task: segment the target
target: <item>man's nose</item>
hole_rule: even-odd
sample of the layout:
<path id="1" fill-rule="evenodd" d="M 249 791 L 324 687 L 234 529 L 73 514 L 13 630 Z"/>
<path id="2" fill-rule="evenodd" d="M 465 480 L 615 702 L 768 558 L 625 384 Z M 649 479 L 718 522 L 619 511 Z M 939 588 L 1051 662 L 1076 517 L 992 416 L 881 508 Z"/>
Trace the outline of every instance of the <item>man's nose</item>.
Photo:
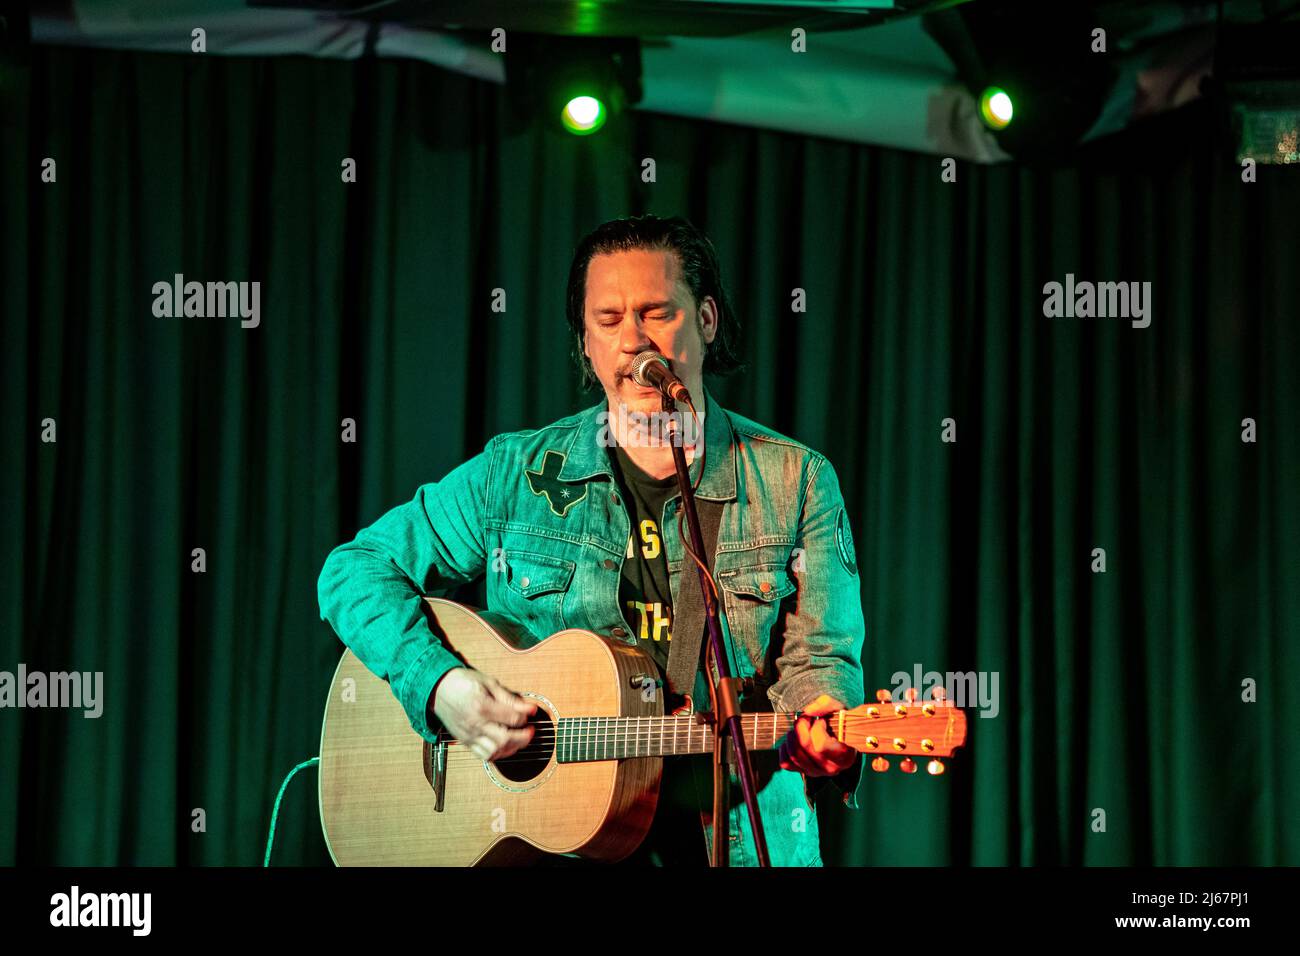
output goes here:
<path id="1" fill-rule="evenodd" d="M 632 354 L 637 354 L 647 349 L 656 349 L 657 345 L 645 334 L 643 322 L 635 316 L 623 322 L 620 346 L 625 353 Z"/>

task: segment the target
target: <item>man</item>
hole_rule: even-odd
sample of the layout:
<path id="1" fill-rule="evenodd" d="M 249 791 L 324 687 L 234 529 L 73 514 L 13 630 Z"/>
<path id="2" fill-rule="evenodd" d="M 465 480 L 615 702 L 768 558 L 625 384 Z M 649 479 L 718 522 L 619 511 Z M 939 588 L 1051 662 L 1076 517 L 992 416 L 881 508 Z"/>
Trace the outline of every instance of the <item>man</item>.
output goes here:
<path id="1" fill-rule="evenodd" d="M 684 405 L 678 405 L 696 499 L 722 502 L 714 573 L 724 605 L 726 638 L 734 676 L 753 679 L 741 708 L 804 712 L 777 752 L 753 752 L 759 802 L 773 865 L 821 865 L 813 793 L 818 778 L 834 777 L 849 806 L 862 769 L 861 755 L 833 738 L 819 715 L 863 703 L 860 656 L 865 628 L 852 538 L 836 473 L 823 455 L 717 405 L 702 383 L 703 374 L 734 370 L 734 327 L 712 243 L 685 219 L 648 216 L 605 223 L 582 240 L 575 254 L 568 283 L 567 314 L 583 379 L 604 389 L 602 403 L 540 429 L 499 435 L 479 454 L 330 553 L 318 583 L 322 615 L 366 666 L 389 681 L 416 731 L 431 741 L 441 726 L 485 760 L 503 759 L 529 743 L 533 706 L 489 675 L 467 668 L 430 633 L 421 610 L 421 599 L 486 575 L 488 609 L 503 612 L 541 639 L 569 626 L 591 630 L 645 648 L 665 674 L 673 633 L 673 607 L 682 587 L 698 588 L 698 576 L 678 534 L 678 499 L 672 450 L 655 424 L 663 399 L 630 379 L 631 359 L 650 348 L 666 356 L 696 402 L 704 440 Z M 659 810 L 634 862 L 705 864 L 712 837 L 711 768 L 706 758 L 666 758 Z M 733 772 L 731 865 L 756 864 L 748 816 Z M 695 685 L 697 710 L 708 702 L 700 662 Z"/>

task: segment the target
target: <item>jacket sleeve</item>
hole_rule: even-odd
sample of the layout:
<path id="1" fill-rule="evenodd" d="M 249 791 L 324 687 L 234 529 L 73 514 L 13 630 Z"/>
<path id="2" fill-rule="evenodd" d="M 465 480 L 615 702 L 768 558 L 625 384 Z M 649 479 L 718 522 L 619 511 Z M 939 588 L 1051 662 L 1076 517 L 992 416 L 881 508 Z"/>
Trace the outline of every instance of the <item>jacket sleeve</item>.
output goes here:
<path id="1" fill-rule="evenodd" d="M 317 583 L 321 616 L 368 669 L 388 682 L 414 729 L 427 740 L 435 739 L 437 722 L 427 705 L 434 686 L 448 670 L 465 665 L 430 631 L 423 610 L 423 597 L 440 595 L 485 573 L 486 563 L 484 520 L 495 438 L 479 454 L 451 471 L 443 480 L 421 486 L 411 501 L 393 509 L 328 555 Z"/>
<path id="2" fill-rule="evenodd" d="M 861 662 L 865 633 L 860 582 L 849 521 L 836 472 L 826 457 L 818 455 L 811 464 L 796 540 L 800 558 L 792 568 L 797 588 L 786 600 L 782 651 L 775 663 L 779 678 L 768 691 L 776 708 L 786 711 L 801 710 L 822 694 L 828 694 L 850 708 L 864 703 L 864 688 Z M 853 765 L 834 777 L 805 778 L 805 785 L 815 794 L 830 778 L 843 793 L 846 806 L 858 809 L 855 795 L 865 759 L 860 754 Z"/>

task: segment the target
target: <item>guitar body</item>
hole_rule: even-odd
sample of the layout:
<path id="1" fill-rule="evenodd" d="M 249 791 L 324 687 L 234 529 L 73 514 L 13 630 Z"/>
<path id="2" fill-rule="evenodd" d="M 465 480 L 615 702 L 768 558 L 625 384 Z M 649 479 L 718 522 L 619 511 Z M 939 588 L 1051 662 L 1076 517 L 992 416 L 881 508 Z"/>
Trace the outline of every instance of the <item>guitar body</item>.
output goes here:
<path id="1" fill-rule="evenodd" d="M 534 861 L 541 853 L 572 854 L 612 863 L 628 855 L 642 842 L 654 817 L 664 758 L 640 757 L 580 762 L 558 762 L 549 723 L 568 716 L 655 717 L 664 715 L 662 694 L 645 701 L 635 675 L 657 673 L 653 660 L 641 650 L 580 629 L 563 630 L 539 643 L 501 617 L 474 611 L 448 600 L 425 598 L 432 631 L 470 667 L 492 675 L 507 688 L 538 704 L 533 742 L 511 757 L 489 765 L 461 744 L 438 748 L 415 733 L 388 683 L 372 674 L 350 651 L 344 654 L 333 680 L 322 730 L 319 798 L 326 841 L 335 864 L 350 866 L 462 866 L 519 864 Z M 442 808 L 438 810 L 436 780 L 442 780 Z"/>

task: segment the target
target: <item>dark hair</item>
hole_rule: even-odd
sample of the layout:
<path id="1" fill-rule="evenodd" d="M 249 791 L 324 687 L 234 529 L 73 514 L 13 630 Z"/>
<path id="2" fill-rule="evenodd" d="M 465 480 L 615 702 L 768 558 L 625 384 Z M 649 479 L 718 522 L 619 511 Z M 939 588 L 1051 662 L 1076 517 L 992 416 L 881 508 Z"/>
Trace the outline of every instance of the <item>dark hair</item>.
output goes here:
<path id="1" fill-rule="evenodd" d="M 597 255 L 637 249 L 668 251 L 676 253 L 681 278 L 692 294 L 697 310 L 705 297 L 713 297 L 720 317 L 714 340 L 707 345 L 703 368 L 706 373 L 725 375 L 742 367 L 736 349 L 739 337 L 739 323 L 733 313 L 723 285 L 717 254 L 709 238 L 685 218 L 644 215 L 605 222 L 589 233 L 578 243 L 572 262 L 567 286 L 566 313 L 573 339 L 572 354 L 582 376 L 583 390 L 598 386 L 599 382 L 583 349 L 587 271 L 591 259 Z"/>

